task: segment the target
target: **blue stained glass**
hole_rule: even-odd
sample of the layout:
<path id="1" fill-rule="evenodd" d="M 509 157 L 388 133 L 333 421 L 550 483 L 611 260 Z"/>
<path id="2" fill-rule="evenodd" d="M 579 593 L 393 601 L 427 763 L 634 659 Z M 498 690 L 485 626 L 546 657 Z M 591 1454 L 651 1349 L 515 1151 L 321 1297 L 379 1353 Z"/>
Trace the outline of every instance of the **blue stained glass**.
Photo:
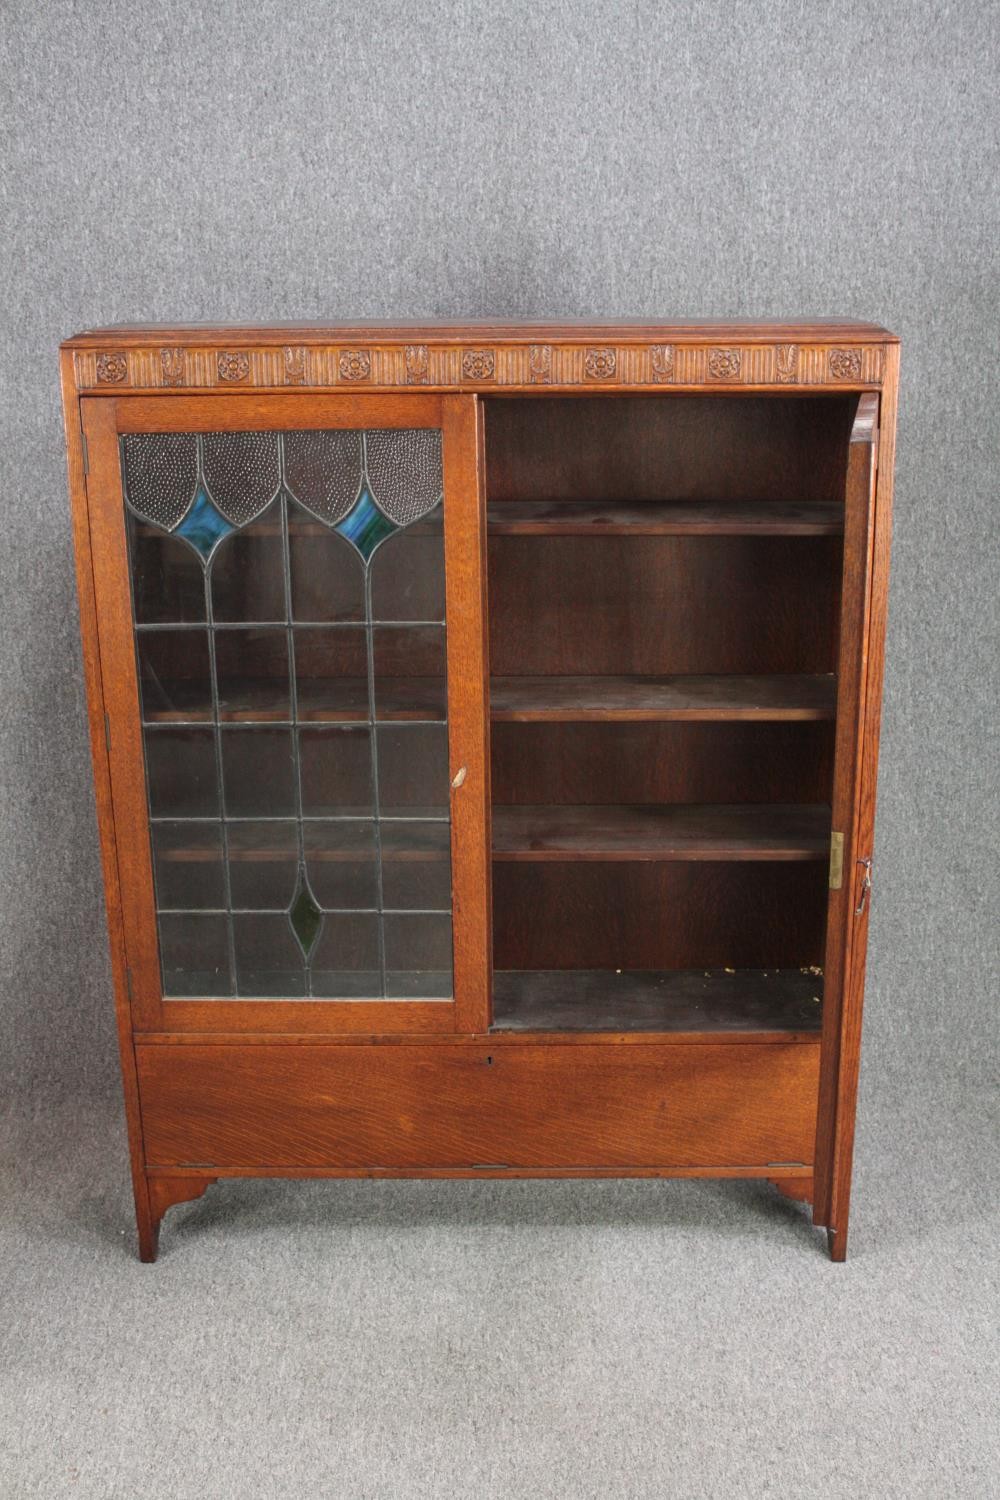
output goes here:
<path id="1" fill-rule="evenodd" d="M 203 487 L 199 487 L 195 499 L 173 534 L 182 536 L 208 560 L 219 541 L 235 529 L 216 507 Z"/>
<path id="2" fill-rule="evenodd" d="M 349 513 L 334 529 L 351 542 L 367 563 L 379 543 L 399 529 L 396 525 L 383 514 L 375 504 L 366 485 L 364 486 L 355 504 Z"/>

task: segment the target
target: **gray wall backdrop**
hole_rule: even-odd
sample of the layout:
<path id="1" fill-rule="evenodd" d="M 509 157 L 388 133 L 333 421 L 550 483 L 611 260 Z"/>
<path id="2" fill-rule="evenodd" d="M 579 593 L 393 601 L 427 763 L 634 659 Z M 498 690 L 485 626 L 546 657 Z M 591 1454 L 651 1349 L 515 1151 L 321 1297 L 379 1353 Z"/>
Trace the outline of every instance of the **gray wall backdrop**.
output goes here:
<path id="1" fill-rule="evenodd" d="M 0 81 L 6 128 L 2 233 L 10 263 L 0 287 L 4 357 L 0 575 L 2 746 L 2 1066 L 10 1084 L 42 1101 L 50 1089 L 98 1093 L 118 1085 L 84 710 L 57 384 L 57 341 L 84 326 L 119 320 L 254 320 L 357 317 L 856 316 L 883 321 L 903 336 L 903 373 L 886 710 L 866 1036 L 865 1094 L 895 1091 L 904 1108 L 935 1104 L 943 1119 L 960 1090 L 985 1082 L 994 1032 L 996 789 L 995 573 L 998 149 L 995 75 L 1000 19 L 996 4 L 704 0 L 698 4 L 574 0 L 428 3 L 256 0 L 209 5 L 5 0 Z"/>

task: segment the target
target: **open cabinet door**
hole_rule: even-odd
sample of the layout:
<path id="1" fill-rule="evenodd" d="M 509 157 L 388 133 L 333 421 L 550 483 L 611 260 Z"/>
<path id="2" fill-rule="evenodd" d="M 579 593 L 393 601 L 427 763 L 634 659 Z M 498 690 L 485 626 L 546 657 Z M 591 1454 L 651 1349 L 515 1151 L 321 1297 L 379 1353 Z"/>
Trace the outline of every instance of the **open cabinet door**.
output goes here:
<path id="1" fill-rule="evenodd" d="M 826 1227 L 832 1259 L 842 1261 L 846 1256 L 873 848 L 875 799 L 885 639 L 898 349 L 889 349 L 886 391 L 860 395 L 850 442 L 845 495 L 844 579 L 840 637 L 830 879 L 824 988 L 822 1051 L 816 1150 L 814 1220 Z"/>
<path id="2" fill-rule="evenodd" d="M 489 852 L 484 625 L 484 520 L 478 399 L 420 393 L 401 396 L 295 395 L 83 398 L 80 407 L 88 460 L 87 497 L 127 986 L 134 1028 L 143 1033 L 416 1033 L 484 1030 L 488 1023 Z"/>

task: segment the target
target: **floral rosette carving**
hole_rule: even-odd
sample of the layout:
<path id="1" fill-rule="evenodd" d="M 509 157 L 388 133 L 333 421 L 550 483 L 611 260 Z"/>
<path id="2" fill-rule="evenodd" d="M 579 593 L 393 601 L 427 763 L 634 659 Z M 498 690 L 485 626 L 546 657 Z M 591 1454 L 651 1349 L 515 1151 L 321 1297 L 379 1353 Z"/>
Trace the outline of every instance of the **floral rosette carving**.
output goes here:
<path id="1" fill-rule="evenodd" d="M 371 376 L 371 353 L 365 349 L 358 350 L 342 350 L 339 357 L 339 371 L 341 379 L 354 382 L 366 380 Z"/>
<path id="2" fill-rule="evenodd" d="M 708 360 L 708 371 L 710 378 L 718 380 L 734 380 L 739 377 L 741 366 L 741 353 L 738 349 L 714 348 L 709 351 Z"/>
<path id="3" fill-rule="evenodd" d="M 859 349 L 847 349 L 840 348 L 828 350 L 828 366 L 833 377 L 837 379 L 859 379 L 861 374 L 861 353 Z"/>
<path id="4" fill-rule="evenodd" d="M 413 384 L 425 383 L 428 379 L 429 369 L 429 353 L 426 345 L 408 345 L 405 349 L 405 369 L 407 382 Z"/>
<path id="5" fill-rule="evenodd" d="M 655 382 L 662 383 L 672 381 L 674 376 L 674 350 L 672 345 L 664 345 L 660 346 L 652 346 L 650 350 L 652 377 Z"/>
<path id="6" fill-rule="evenodd" d="M 552 346 L 547 345 L 530 345 L 529 350 L 529 375 L 531 383 L 547 383 L 551 382 L 552 360 Z"/>
<path id="7" fill-rule="evenodd" d="M 797 379 L 798 371 L 798 346 L 794 344 L 778 344 L 775 349 L 775 377 L 778 382 L 783 383 L 793 382 Z"/>
<path id="8" fill-rule="evenodd" d="M 495 370 L 495 354 L 493 350 L 485 349 L 470 349 L 464 354 L 462 364 L 463 377 L 467 380 L 485 381 L 494 379 Z"/>
<path id="9" fill-rule="evenodd" d="M 606 381 L 614 378 L 616 371 L 616 351 L 611 348 L 587 348 L 585 356 L 584 368 L 586 378 L 592 380 Z"/>
<path id="10" fill-rule="evenodd" d="M 218 354 L 217 363 L 218 374 L 221 381 L 228 383 L 237 383 L 247 379 L 250 371 L 250 362 L 249 355 L 243 351 L 223 351 Z"/>
<path id="11" fill-rule="evenodd" d="M 102 353 L 98 355 L 96 365 L 97 380 L 102 383 L 117 384 L 125 381 L 128 373 L 127 359 L 125 353 Z"/>
<path id="12" fill-rule="evenodd" d="M 305 384 L 306 376 L 306 351 L 304 347 L 285 346 L 283 350 L 283 363 L 285 384 L 293 385 Z"/>

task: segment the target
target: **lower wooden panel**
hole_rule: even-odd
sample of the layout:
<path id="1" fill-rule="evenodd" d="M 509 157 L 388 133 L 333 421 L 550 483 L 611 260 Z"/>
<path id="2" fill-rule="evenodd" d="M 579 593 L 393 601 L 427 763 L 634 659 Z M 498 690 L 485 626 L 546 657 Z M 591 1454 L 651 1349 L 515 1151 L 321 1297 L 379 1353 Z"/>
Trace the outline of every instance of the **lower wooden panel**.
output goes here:
<path id="1" fill-rule="evenodd" d="M 494 1049 L 487 1042 L 460 1046 L 421 1044 L 392 1046 L 139 1045 L 137 1053 L 146 1157 L 149 1167 L 426 1170 L 456 1168 L 554 1169 L 747 1170 L 812 1162 L 818 1079 L 818 1046 L 800 1044 L 750 1045 L 508 1045 Z"/>

